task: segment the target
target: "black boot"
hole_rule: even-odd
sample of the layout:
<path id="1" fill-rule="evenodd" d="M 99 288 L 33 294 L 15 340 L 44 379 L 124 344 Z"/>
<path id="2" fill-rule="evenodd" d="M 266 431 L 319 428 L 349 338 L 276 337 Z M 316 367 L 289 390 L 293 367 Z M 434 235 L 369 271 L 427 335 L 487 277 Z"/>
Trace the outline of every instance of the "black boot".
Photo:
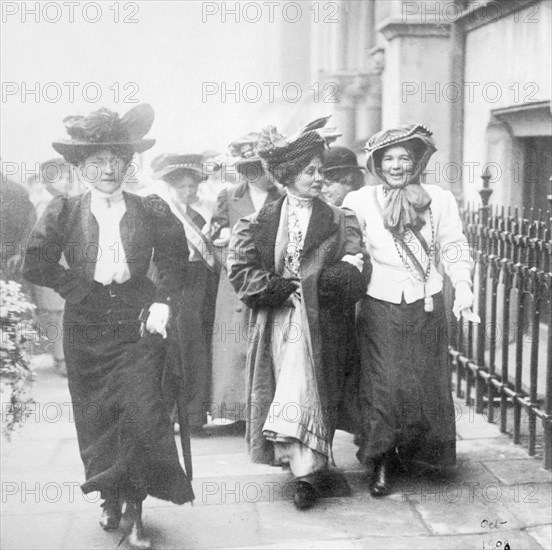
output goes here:
<path id="1" fill-rule="evenodd" d="M 293 498 L 293 502 L 296 508 L 300 510 L 305 510 L 312 507 L 318 499 L 318 491 L 312 482 L 304 480 L 296 479 L 295 493 Z"/>
<path id="2" fill-rule="evenodd" d="M 136 550 L 151 550 L 151 540 L 145 536 L 142 520 L 142 502 L 135 501 L 126 503 L 125 518 L 128 518 L 130 525 L 127 531 L 127 536 L 130 547 Z"/>
<path id="3" fill-rule="evenodd" d="M 110 497 L 105 499 L 102 505 L 103 511 L 99 522 L 102 528 L 107 531 L 118 529 L 121 518 L 121 505 L 117 497 Z"/>
<path id="4" fill-rule="evenodd" d="M 373 497 L 381 497 L 390 494 L 391 490 L 389 475 L 389 471 L 390 457 L 387 453 L 377 458 L 374 462 L 374 470 L 371 478 L 369 487 L 370 493 Z"/>

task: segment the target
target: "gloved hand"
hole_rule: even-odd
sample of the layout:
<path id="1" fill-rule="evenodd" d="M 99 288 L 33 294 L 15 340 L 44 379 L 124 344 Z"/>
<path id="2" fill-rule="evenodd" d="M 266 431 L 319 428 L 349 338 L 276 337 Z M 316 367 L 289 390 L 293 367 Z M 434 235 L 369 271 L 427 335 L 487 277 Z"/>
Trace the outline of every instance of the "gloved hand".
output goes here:
<path id="1" fill-rule="evenodd" d="M 353 256 L 353 255 L 348 254 L 343 257 L 341 261 L 344 261 L 349 263 L 355 267 L 362 273 L 364 264 L 363 259 L 363 255 L 362 253 L 358 253 Z"/>
<path id="2" fill-rule="evenodd" d="M 149 309 L 149 315 L 146 324 L 146 329 L 153 334 L 160 334 L 164 338 L 168 337 L 167 336 L 166 328 L 169 320 L 170 309 L 167 304 L 159 303 L 152 303 Z"/>
<path id="3" fill-rule="evenodd" d="M 224 227 L 226 228 L 221 229 L 219 236 L 219 237 L 213 240 L 213 244 L 218 247 L 226 246 L 229 242 L 230 241 L 231 233 L 230 228 Z"/>
<path id="4" fill-rule="evenodd" d="M 455 287 L 455 298 L 453 306 L 453 313 L 458 321 L 462 315 L 467 321 L 480 322 L 479 316 L 472 311 L 475 297 L 468 283 L 464 281 L 459 281 Z"/>

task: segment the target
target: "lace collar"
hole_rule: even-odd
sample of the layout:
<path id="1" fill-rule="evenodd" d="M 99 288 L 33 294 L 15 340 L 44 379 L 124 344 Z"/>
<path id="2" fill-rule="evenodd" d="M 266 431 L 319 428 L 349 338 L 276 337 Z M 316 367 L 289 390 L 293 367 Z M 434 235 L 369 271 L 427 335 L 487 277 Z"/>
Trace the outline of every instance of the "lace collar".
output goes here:
<path id="1" fill-rule="evenodd" d="M 313 198 L 306 198 L 298 197 L 294 195 L 287 191 L 287 199 L 289 204 L 294 208 L 312 208 Z"/>

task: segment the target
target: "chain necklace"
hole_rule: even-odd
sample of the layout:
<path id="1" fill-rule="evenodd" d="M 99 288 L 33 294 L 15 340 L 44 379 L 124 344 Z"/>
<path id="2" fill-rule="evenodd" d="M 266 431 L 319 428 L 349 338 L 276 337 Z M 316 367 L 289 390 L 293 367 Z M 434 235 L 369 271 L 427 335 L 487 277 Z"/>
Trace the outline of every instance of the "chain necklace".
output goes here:
<path id="1" fill-rule="evenodd" d="M 435 255 L 435 227 L 431 208 L 429 208 L 429 213 L 431 228 L 431 241 L 429 249 L 428 262 L 422 278 L 411 266 L 403 255 L 398 244 L 398 240 L 394 234 L 393 237 L 394 244 L 398 254 L 403 264 L 407 270 L 413 277 L 416 280 L 423 283 L 424 287 L 424 312 L 434 312 L 434 304 L 433 297 L 428 294 L 427 286 L 426 284 L 429 278 L 433 259 Z M 402 241 L 404 246 L 409 246 L 403 241 Z"/>

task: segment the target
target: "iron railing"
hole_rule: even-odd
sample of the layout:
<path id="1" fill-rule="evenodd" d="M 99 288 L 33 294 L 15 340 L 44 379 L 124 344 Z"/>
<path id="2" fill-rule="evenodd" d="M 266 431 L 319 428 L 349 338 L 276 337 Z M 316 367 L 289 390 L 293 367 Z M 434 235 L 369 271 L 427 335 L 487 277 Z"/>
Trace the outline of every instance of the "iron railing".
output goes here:
<path id="1" fill-rule="evenodd" d="M 476 264 L 474 287 L 476 298 L 476 310 L 482 321 L 477 326 L 460 320 L 451 332 L 450 353 L 454 373 L 457 396 L 464 397 L 467 405 L 474 405 L 477 413 L 486 413 L 489 422 L 495 422 L 495 415 L 499 416 L 501 432 L 512 432 L 514 444 L 528 441 L 528 455 L 535 456 L 538 446 L 543 441 L 543 464 L 545 469 L 552 469 L 552 243 L 550 211 L 527 211 L 488 205 L 491 193 L 488 174 L 484 174 L 480 208 L 469 205 L 463 211 L 464 230 L 471 246 Z M 542 429 L 537 423 L 538 418 L 542 423 Z M 552 206 L 552 193 L 548 198 Z M 524 412 L 526 422 L 522 422 Z"/>

